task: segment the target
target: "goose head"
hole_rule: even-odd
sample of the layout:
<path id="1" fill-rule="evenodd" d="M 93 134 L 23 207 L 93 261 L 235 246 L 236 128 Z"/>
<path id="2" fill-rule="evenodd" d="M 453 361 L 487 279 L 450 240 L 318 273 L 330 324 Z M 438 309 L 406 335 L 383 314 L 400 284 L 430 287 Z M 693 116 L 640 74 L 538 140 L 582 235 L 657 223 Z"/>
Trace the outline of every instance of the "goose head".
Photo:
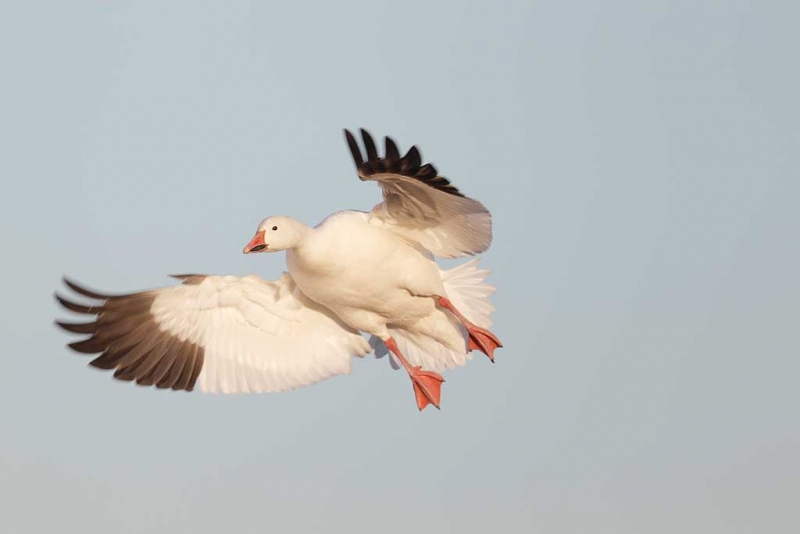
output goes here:
<path id="1" fill-rule="evenodd" d="M 243 250 L 244 254 L 263 252 L 273 252 L 291 249 L 299 244 L 311 228 L 288 216 L 272 216 L 265 219 L 259 224 L 255 235 Z"/>

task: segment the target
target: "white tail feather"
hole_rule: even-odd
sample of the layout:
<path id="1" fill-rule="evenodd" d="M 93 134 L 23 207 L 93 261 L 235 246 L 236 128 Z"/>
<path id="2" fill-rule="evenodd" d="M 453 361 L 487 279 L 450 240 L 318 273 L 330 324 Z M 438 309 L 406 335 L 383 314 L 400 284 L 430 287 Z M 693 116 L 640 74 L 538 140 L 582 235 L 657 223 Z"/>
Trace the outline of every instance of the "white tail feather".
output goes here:
<path id="1" fill-rule="evenodd" d="M 448 297 L 454 306 L 458 310 L 472 323 L 483 328 L 488 328 L 493 324 L 490 315 L 497 309 L 490 302 L 489 297 L 496 292 L 496 288 L 484 282 L 490 271 L 486 269 L 478 269 L 479 258 L 475 258 L 447 271 L 442 271 L 442 280 Z"/>
<path id="2" fill-rule="evenodd" d="M 488 298 L 497 290 L 484 281 L 491 271 L 478 268 L 479 257 L 445 271 L 441 271 L 442 280 L 446 296 L 459 311 L 472 323 L 485 329 L 492 325 L 490 314 L 496 310 Z M 426 337 L 414 336 L 403 330 L 389 329 L 389 333 L 396 341 L 401 352 L 412 365 L 419 365 L 428 370 L 440 372 L 446 369 L 465 365 L 467 360 L 473 357 L 467 349 L 467 332 L 463 329 L 464 351 L 455 351 Z M 378 359 L 390 354 L 384 343 L 374 336 L 369 340 Z M 389 360 L 394 370 L 401 367 L 391 355 Z"/>

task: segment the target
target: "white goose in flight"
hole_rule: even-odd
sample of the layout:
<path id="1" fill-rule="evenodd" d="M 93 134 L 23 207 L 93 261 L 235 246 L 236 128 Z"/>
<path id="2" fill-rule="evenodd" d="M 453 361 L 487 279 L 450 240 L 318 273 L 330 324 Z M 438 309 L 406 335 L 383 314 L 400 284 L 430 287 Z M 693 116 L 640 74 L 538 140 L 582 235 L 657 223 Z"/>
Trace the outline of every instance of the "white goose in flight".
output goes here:
<path id="1" fill-rule="evenodd" d="M 464 365 L 474 349 L 484 352 L 494 362 L 494 350 L 503 345 L 488 329 L 494 309 L 488 299 L 495 289 L 484 282 L 489 271 L 477 269 L 477 258 L 443 272 L 432 257 L 456 258 L 485 252 L 492 240 L 491 216 L 482 203 L 464 196 L 430 164 L 422 164 L 419 151 L 414 146 L 402 158 L 394 142 L 386 136 L 384 156 L 380 158 L 371 135 L 362 129 L 366 160 L 351 132 L 344 131 L 361 180 L 377 181 L 384 199 L 369 212 L 345 211 L 335 213 L 313 228 L 284 215 L 264 218 L 244 253 L 286 251 L 287 272 L 274 282 L 255 277 L 180 275 L 181 285 L 126 295 L 106 295 L 91 291 L 64 278 L 67 286 L 91 302 L 83 305 L 55 295 L 62 306 L 76 313 L 96 316 L 91 323 L 56 322 L 62 329 L 91 337 L 68 344 L 74 351 L 99 355 L 89 363 L 95 367 L 115 370 L 114 378 L 163 389 L 231 393 L 282 391 L 308 385 L 338 374 L 350 373 L 351 357 L 362 357 L 374 350 L 379 358 L 391 352 L 395 368 L 403 367 L 411 378 L 418 408 L 440 405 L 441 370 Z M 371 335 L 368 342 L 360 333 Z"/>

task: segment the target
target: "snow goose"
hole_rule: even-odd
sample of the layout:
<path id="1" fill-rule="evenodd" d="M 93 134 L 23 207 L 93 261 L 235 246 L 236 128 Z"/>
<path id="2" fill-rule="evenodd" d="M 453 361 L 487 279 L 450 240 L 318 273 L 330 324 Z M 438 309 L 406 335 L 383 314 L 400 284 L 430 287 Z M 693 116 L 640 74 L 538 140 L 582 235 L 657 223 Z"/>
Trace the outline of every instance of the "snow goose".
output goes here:
<path id="1" fill-rule="evenodd" d="M 179 275 L 180 285 L 126 295 L 109 295 L 91 291 L 65 278 L 65 285 L 90 302 L 84 304 L 56 295 L 59 304 L 76 313 L 94 316 L 94 321 L 81 323 L 56 321 L 66 331 L 90 336 L 68 345 L 78 353 L 99 354 L 89 364 L 101 369 L 113 370 L 117 379 L 176 390 L 234 393 L 284 391 L 350 372 L 350 359 L 374 352 L 379 358 L 389 354 L 395 368 L 403 367 L 410 377 L 420 411 L 430 404 L 440 407 L 441 370 L 464 365 L 472 350 L 481 350 L 494 362 L 494 350 L 503 345 L 488 329 L 494 309 L 488 299 L 495 289 L 484 282 L 489 271 L 477 269 L 477 258 L 446 271 L 439 268 L 433 257 L 453 258 L 474 255 L 488 249 L 492 238 L 490 213 L 482 204 L 463 195 L 430 164 L 422 164 L 419 151 L 414 146 L 402 158 L 393 140 L 385 137 L 385 153 L 381 158 L 369 133 L 361 129 L 366 159 L 352 133 L 344 131 L 360 179 L 378 182 L 384 199 L 369 212 L 347 211 L 335 213 L 313 228 L 284 215 L 265 218 L 244 250 L 244 254 L 286 251 L 287 272 L 271 283 L 256 276 Z M 371 335 L 369 343 L 360 333 Z"/>

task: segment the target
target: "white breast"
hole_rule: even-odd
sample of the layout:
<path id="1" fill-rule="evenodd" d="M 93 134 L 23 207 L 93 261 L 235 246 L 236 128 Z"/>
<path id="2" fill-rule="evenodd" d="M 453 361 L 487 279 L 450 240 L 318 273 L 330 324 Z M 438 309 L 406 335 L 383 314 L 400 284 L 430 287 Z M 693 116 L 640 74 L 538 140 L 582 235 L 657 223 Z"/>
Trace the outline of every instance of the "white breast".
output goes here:
<path id="1" fill-rule="evenodd" d="M 420 299 L 413 296 L 441 294 L 443 290 L 440 271 L 435 263 L 394 233 L 369 223 L 367 214 L 360 212 L 344 212 L 326 219 L 302 245 L 287 252 L 287 264 L 290 272 L 302 291 L 312 299 L 334 311 L 349 323 L 348 317 L 359 315 L 358 311 L 378 314 L 388 319 L 406 322 L 413 318 L 420 319 L 431 313 L 435 307 L 431 298 Z M 355 328 L 364 330 L 364 325 L 350 324 Z"/>

